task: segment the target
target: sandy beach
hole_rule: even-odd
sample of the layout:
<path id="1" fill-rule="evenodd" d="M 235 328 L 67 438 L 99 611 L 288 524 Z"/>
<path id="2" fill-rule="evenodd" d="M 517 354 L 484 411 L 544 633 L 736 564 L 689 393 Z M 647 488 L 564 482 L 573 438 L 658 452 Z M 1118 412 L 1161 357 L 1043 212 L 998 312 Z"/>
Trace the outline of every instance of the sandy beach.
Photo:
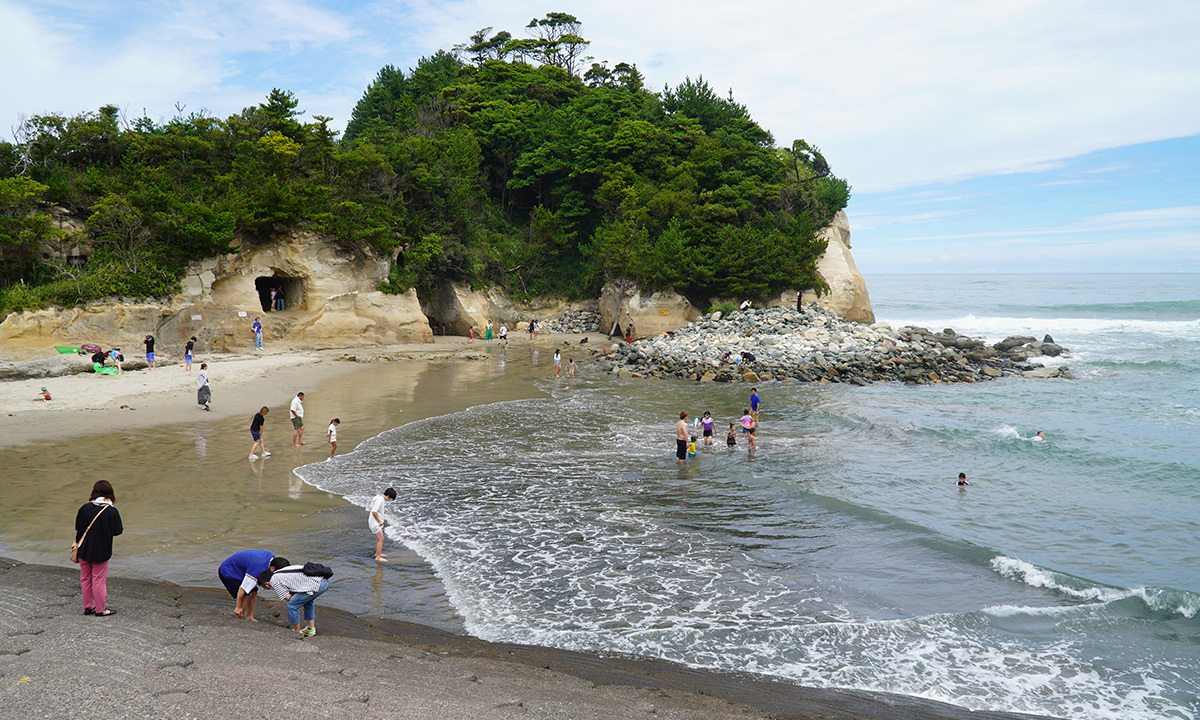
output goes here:
<path id="1" fill-rule="evenodd" d="M 803 688 L 759 679 L 690 670 L 672 663 L 490 643 L 466 636 L 431 571 L 415 553 L 390 545 L 391 564 L 375 565 L 360 506 L 303 484 L 291 469 L 325 458 L 324 428 L 330 417 L 341 417 L 339 453 L 392 427 L 490 402 L 544 396 L 537 384 L 553 373 L 548 342 L 536 350 L 515 343 L 506 350 L 456 337 L 426 346 L 207 358 L 214 395 L 211 413 L 196 407 L 194 375 L 173 364 L 113 377 L 78 376 L 0 384 L 4 431 L 0 436 L 0 461 L 7 469 L 0 538 L 5 598 L 0 604 L 0 697 L 11 716 L 74 717 L 91 702 L 103 717 L 226 717 L 549 718 L 1013 718 L 909 698 Z M 233 617 L 231 600 L 216 587 L 215 568 L 226 554 L 246 547 L 263 547 L 335 566 L 337 584 L 319 603 L 319 637 L 297 641 L 285 627 L 278 603 L 260 604 L 260 622 L 252 626 Z M 100 476 L 113 481 L 127 532 L 117 540 L 109 584 L 116 617 L 101 620 L 81 615 L 77 570 L 66 561 L 71 516 Z M 265 435 L 272 458 L 248 462 L 250 416 L 263 404 L 271 407 Z M 307 446 L 293 448 L 286 406 L 298 389 L 306 391 Z M 56 397 L 49 405 L 26 399 L 43 383 Z"/>

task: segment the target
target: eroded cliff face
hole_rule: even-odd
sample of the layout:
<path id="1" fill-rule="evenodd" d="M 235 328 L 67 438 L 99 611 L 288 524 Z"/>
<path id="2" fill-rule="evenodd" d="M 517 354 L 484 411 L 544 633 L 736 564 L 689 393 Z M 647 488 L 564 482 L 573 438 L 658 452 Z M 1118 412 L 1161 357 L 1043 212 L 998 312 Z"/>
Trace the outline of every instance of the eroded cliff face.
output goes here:
<path id="1" fill-rule="evenodd" d="M 160 352 L 172 353 L 192 336 L 197 336 L 202 351 L 239 351 L 253 348 L 252 321 L 261 318 L 267 345 L 318 348 L 386 343 L 432 342 L 432 333 L 414 290 L 401 295 L 387 295 L 375 289 L 388 272 L 387 262 L 362 253 L 350 254 L 312 233 L 297 231 L 268 244 L 197 263 L 189 268 L 182 292 L 161 303 L 115 303 L 68 309 L 49 309 L 11 314 L 0 325 L 0 342 L 8 349 L 91 342 L 137 352 L 145 334 L 155 334 Z M 272 310 L 271 289 L 282 302 L 283 310 Z"/>
<path id="2" fill-rule="evenodd" d="M 811 291 L 806 291 L 801 299 L 804 305 L 814 301 L 820 306 L 833 310 L 839 317 L 856 322 L 870 324 L 876 322 L 864 278 L 858 270 L 851 253 L 851 236 L 848 218 L 844 211 L 839 211 L 830 225 L 821 231 L 821 235 L 827 242 L 827 248 L 817 264 L 817 269 L 830 288 L 830 292 L 822 297 Z M 790 296 L 794 303 L 795 292 Z"/>
<path id="3" fill-rule="evenodd" d="M 645 293 L 627 281 L 607 284 L 599 301 L 567 302 L 559 298 L 541 298 L 518 307 L 501 289 L 473 290 L 464 284 L 446 282 L 429 297 L 419 299 L 415 291 L 389 296 L 375 289 L 388 273 L 388 262 L 363 252 L 351 253 L 314 234 L 299 229 L 266 244 L 191 265 L 181 292 L 159 305 L 151 302 L 109 303 L 77 308 L 39 310 L 10 314 L 0 325 L 0 345 L 7 356 L 44 352 L 47 345 L 76 345 L 86 342 L 123 348 L 127 356 L 140 353 L 140 341 L 147 333 L 157 336 L 159 352 L 178 354 L 189 337 L 197 336 L 201 351 L 233 352 L 253 349 L 252 321 L 259 317 L 268 347 L 323 348 L 432 341 L 434 326 L 440 334 L 466 335 L 470 328 L 481 334 L 487 323 L 507 322 L 511 330 L 532 318 L 548 321 L 569 310 L 587 309 L 600 312 L 604 333 L 616 324 L 621 332 L 632 322 L 637 336 L 653 335 L 684 326 L 703 313 L 676 292 Z M 835 310 L 841 318 L 867 323 L 875 321 L 865 283 L 851 256 L 849 222 L 843 211 L 823 233 L 829 244 L 817 267 L 832 291 L 821 297 L 806 291 L 802 301 Z M 771 305 L 793 305 L 797 300 L 794 289 L 771 301 Z M 273 310 L 272 289 L 284 309 Z"/>

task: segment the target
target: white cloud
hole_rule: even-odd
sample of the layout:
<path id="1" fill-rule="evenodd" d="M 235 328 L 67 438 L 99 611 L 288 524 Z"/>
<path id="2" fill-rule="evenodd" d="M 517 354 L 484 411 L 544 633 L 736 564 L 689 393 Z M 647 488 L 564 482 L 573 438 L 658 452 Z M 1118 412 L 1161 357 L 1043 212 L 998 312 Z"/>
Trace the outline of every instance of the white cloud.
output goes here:
<path id="1" fill-rule="evenodd" d="M 637 62 L 654 89 L 702 74 L 719 93 L 729 89 L 783 145 L 800 136 L 821 147 L 838 174 L 848 178 L 858 193 L 1054 167 L 1059 160 L 1100 149 L 1200 133 L 1200 2 L 1098 0 L 1084 6 L 1048 0 L 966 3 L 956 0 L 862 0 L 852 3 L 689 0 L 578 0 L 569 10 L 582 20 L 592 55 L 604 60 Z M 17 113 L 94 109 L 104 102 L 169 109 L 177 100 L 223 114 L 260 100 L 275 79 L 298 94 L 311 113 L 331 114 L 342 128 L 366 83 L 384 62 L 408 68 L 422 55 L 449 48 L 485 25 L 522 34 L 526 23 L 548 11 L 543 0 L 366 0 L 359 2 L 266 0 L 256 3 L 210 0 L 48 6 L 0 0 L 0 63 L 11 69 L 0 80 L 0 124 L 11 123 Z M 321 52 L 320 67 L 295 69 Z"/>

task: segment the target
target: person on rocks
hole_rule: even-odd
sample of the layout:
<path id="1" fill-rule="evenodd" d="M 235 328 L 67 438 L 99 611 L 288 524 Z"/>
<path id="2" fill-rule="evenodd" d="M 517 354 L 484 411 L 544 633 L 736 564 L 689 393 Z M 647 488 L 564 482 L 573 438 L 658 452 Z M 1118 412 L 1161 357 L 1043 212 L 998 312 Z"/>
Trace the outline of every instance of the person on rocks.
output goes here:
<path id="1" fill-rule="evenodd" d="M 207 369 L 208 367 L 207 363 L 202 363 L 201 368 L 197 376 L 197 401 L 199 406 L 206 411 L 210 411 L 211 391 Z"/>
<path id="2" fill-rule="evenodd" d="M 632 322 L 625 329 L 625 340 L 627 344 L 631 343 L 633 339 L 634 333 L 634 326 Z"/>
<path id="3" fill-rule="evenodd" d="M 690 437 L 687 422 L 688 413 L 685 411 L 681 411 L 676 427 L 677 441 L 677 448 L 676 455 L 681 466 L 685 462 L 687 457 L 688 443 Z"/>
<path id="4" fill-rule="evenodd" d="M 269 408 L 263 405 L 258 413 L 253 416 L 250 431 L 253 442 L 248 459 L 252 461 L 260 458 L 255 452 L 256 447 L 260 452 L 262 458 L 270 457 L 271 453 L 265 450 L 265 443 L 262 438 L 263 426 L 265 422 L 265 415 L 269 413 Z"/>
<path id="5" fill-rule="evenodd" d="M 258 578 L 276 558 L 272 551 L 264 549 L 238 551 L 225 559 L 218 568 L 218 576 L 225 588 L 235 600 L 235 615 L 239 618 L 255 623 L 254 611 L 257 598 Z M 284 559 L 282 567 L 288 563 Z"/>
<path id="6" fill-rule="evenodd" d="M 315 636 L 317 632 L 315 626 L 315 600 L 329 588 L 329 578 L 304 573 L 304 565 L 291 565 L 284 557 L 271 559 L 268 569 L 257 576 L 257 585 L 274 591 L 281 601 L 286 602 L 288 621 L 293 631 L 306 636 Z M 306 628 L 300 628 L 300 612 L 303 608 Z"/>
<path id="7" fill-rule="evenodd" d="M 303 401 L 305 393 L 299 392 L 293 399 L 290 406 L 290 418 L 294 429 L 293 434 L 293 447 L 302 446 L 306 444 L 302 441 L 304 426 L 303 418 L 304 414 Z"/>
<path id="8" fill-rule="evenodd" d="M 397 494 L 394 488 L 388 488 L 373 498 L 368 507 L 368 528 L 376 537 L 375 562 L 387 562 L 387 557 L 383 554 L 384 534 L 383 530 L 386 524 L 381 514 L 384 504 L 396 499 Z"/>
<path id="9" fill-rule="evenodd" d="M 75 541 L 78 545 L 77 553 L 84 610 L 82 614 L 106 617 L 116 612 L 107 606 L 107 588 L 106 584 L 109 562 L 112 556 L 113 538 L 123 533 L 123 526 L 120 515 L 115 506 L 115 494 L 111 483 L 105 479 L 94 483 L 88 502 L 78 509 L 75 524 Z"/>

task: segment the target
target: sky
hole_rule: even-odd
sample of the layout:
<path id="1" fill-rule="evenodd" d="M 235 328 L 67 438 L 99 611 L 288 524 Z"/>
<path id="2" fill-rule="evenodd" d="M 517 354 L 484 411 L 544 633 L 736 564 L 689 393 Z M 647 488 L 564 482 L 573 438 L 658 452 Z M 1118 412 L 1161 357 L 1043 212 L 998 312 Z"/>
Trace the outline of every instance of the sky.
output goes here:
<path id="1" fill-rule="evenodd" d="M 308 116 L 333 116 L 332 127 L 343 128 L 353 106 L 383 64 L 409 69 L 421 57 L 462 42 L 481 27 L 522 35 L 531 18 L 567 11 L 580 19 L 594 59 L 637 64 L 653 90 L 701 76 L 720 93 L 730 92 L 783 147 L 800 137 L 819 147 L 837 173 L 854 187 L 849 212 L 855 258 L 863 273 L 1116 272 L 1200 272 L 1200 2 L 1193 0 L 1006 0 L 996 3 L 931 0 L 774 1 L 576 0 L 548 4 L 513 0 L 86 0 L 0 0 L 0 135 L 8 140 L 21 115 L 93 111 L 108 103 L 120 106 L 128 117 L 166 118 L 199 110 L 224 117 L 261 102 L 274 86 L 295 92 Z"/>

